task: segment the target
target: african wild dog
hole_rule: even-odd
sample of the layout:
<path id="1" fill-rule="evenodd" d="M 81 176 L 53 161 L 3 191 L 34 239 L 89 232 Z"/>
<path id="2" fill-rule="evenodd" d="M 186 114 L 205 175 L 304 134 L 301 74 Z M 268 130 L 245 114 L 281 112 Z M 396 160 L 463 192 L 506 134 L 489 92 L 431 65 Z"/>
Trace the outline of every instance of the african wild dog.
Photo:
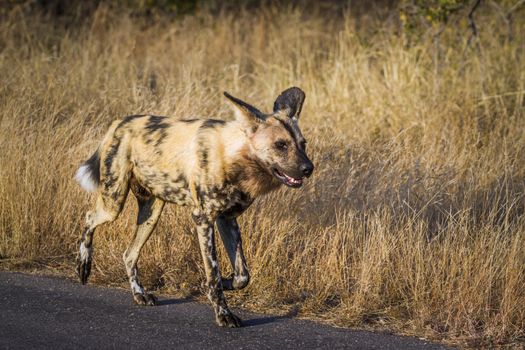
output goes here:
<path id="1" fill-rule="evenodd" d="M 128 116 L 113 123 L 96 151 L 77 171 L 76 179 L 86 191 L 97 191 L 96 208 L 86 214 L 86 227 L 81 239 L 77 270 L 81 283 L 86 283 L 90 273 L 93 250 L 92 243 L 95 228 L 104 223 L 114 221 L 121 211 L 130 188 L 137 199 L 139 208 L 135 237 L 123 256 L 135 303 L 142 305 L 155 305 L 153 294 L 146 293 L 139 280 L 137 263 L 141 249 L 153 230 L 166 202 L 191 206 L 206 274 L 207 295 L 213 306 L 219 326 L 240 327 L 240 319 L 229 310 L 222 290 L 243 289 L 250 281 L 236 217 L 249 207 L 255 198 L 276 189 L 282 184 L 297 188 L 302 185 L 304 177 L 310 176 L 314 168 L 305 151 L 306 142 L 297 124 L 305 97 L 301 89 L 294 87 L 284 91 L 276 100 L 271 114 L 264 114 L 254 107 L 224 92 L 234 108 L 236 120 L 196 119 L 177 120 L 167 117 L 147 115 Z M 234 270 L 233 276 L 221 278 L 217 262 L 214 238 L 214 222 L 216 224 Z"/>

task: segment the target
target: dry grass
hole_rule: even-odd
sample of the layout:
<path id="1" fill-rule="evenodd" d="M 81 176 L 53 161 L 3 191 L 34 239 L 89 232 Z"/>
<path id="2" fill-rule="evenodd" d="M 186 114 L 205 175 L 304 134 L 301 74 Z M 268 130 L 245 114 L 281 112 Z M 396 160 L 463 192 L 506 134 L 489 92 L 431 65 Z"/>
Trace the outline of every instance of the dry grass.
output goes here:
<path id="1" fill-rule="evenodd" d="M 443 33 L 440 61 L 435 62 L 435 47 L 430 39 L 406 49 L 395 25 L 370 17 L 355 19 L 351 14 L 330 20 L 311 11 L 265 9 L 258 11 L 256 16 L 200 13 L 171 21 L 136 18 L 101 7 L 84 24 L 66 29 L 43 16 L 28 16 L 19 9 L 6 14 L 0 25 L 0 257 L 4 267 L 12 260 L 57 261 L 71 274 L 84 214 L 93 201 L 71 178 L 78 165 L 92 153 L 111 121 L 128 114 L 149 113 L 178 117 L 197 116 L 231 117 L 221 93 L 225 89 L 269 111 L 277 92 L 296 84 L 308 93 L 301 123 L 317 173 L 300 191 L 285 189 L 257 202 L 241 219 L 245 248 L 253 280 L 247 290 L 228 294 L 232 304 L 258 310 L 298 310 L 299 314 L 347 326 L 376 327 L 468 344 L 514 342 L 525 336 L 525 198 L 525 67 L 523 35 L 508 43 L 498 16 L 480 12 L 480 51 L 465 48 L 468 31 L 464 23 Z M 144 252 L 141 265 L 146 285 L 167 292 L 182 294 L 196 293 L 204 275 L 188 210 L 170 205 Z M 123 284 L 126 280 L 121 255 L 134 227 L 136 204 L 130 200 L 119 220 L 96 231 L 93 282 Z M 525 32 L 525 21 L 515 20 L 516 34 Z M 224 252 L 220 250 L 224 273 L 229 270 Z"/>

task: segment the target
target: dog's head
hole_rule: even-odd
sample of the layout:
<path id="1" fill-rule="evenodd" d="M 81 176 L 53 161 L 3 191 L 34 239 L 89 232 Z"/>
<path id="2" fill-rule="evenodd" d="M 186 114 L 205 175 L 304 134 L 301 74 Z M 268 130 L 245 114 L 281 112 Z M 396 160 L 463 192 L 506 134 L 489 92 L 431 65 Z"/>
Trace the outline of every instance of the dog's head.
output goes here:
<path id="1" fill-rule="evenodd" d="M 236 117 L 242 124 L 248 139 L 251 156 L 270 174 L 287 186 L 296 188 L 301 187 L 304 179 L 312 174 L 314 166 L 306 154 L 306 140 L 299 129 L 298 122 L 305 97 L 304 92 L 295 86 L 282 92 L 277 98 L 274 104 L 273 113 L 265 114 L 254 107 L 224 92 L 225 96 L 232 102 L 236 113 Z"/>

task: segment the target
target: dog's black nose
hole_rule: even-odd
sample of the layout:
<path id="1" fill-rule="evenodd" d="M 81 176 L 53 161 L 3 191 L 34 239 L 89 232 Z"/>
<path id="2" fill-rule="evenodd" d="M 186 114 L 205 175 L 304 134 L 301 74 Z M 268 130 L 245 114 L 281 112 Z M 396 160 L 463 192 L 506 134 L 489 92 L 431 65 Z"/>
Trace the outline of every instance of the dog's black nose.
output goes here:
<path id="1" fill-rule="evenodd" d="M 300 166 L 300 170 L 304 176 L 309 177 L 312 173 L 314 169 L 314 165 L 311 163 L 305 163 Z"/>

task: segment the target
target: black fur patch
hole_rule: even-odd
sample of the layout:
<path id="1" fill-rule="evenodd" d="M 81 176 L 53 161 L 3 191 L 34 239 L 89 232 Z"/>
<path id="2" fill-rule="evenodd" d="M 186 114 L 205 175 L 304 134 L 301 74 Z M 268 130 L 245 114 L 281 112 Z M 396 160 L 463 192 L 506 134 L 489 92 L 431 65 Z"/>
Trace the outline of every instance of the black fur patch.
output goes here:
<path id="1" fill-rule="evenodd" d="M 124 126 L 130 122 L 138 118 L 144 117 L 146 115 L 132 115 L 124 117 L 118 127 L 120 127 L 119 128 Z"/>
<path id="2" fill-rule="evenodd" d="M 178 120 L 178 121 L 189 124 L 193 123 L 199 120 L 200 119 L 182 119 Z"/>
<path id="3" fill-rule="evenodd" d="M 151 205 L 151 201 L 145 201 L 139 200 L 138 202 L 139 208 L 139 210 L 137 220 L 137 225 L 140 225 L 144 223 L 151 217 L 152 211 Z"/>
<path id="4" fill-rule="evenodd" d="M 208 149 L 206 145 L 201 142 L 200 144 L 199 142 L 199 148 L 198 155 L 200 167 L 207 173 L 208 159 Z"/>
<path id="5" fill-rule="evenodd" d="M 303 140 L 304 142 L 304 138 L 300 133 L 300 131 L 296 130 L 296 126 L 292 125 L 290 125 L 290 123 L 279 120 L 279 121 L 288 132 L 291 136 L 297 146 L 298 149 L 302 149 L 301 146 Z"/>
<path id="6" fill-rule="evenodd" d="M 146 130 L 146 136 L 150 137 L 155 133 L 159 133 L 159 135 L 155 145 L 157 147 L 163 142 L 167 135 L 166 129 L 171 126 L 166 121 L 167 117 L 157 116 L 150 116 L 147 123 L 145 128 Z M 144 141 L 149 144 L 152 140 L 148 138 Z"/>
<path id="7" fill-rule="evenodd" d="M 87 166 L 88 167 L 91 180 L 98 185 L 100 182 L 100 156 L 98 148 L 97 150 L 89 159 L 85 161 L 83 165 Z"/>
<path id="8" fill-rule="evenodd" d="M 165 122 L 167 118 L 168 117 L 160 116 L 149 116 L 148 121 L 146 125 L 146 128 L 150 134 L 156 131 L 165 129 L 170 126 L 169 124 Z"/>
<path id="9" fill-rule="evenodd" d="M 105 177 L 105 182 L 104 184 L 107 189 L 111 188 L 115 183 L 117 181 L 117 177 L 114 176 L 112 170 L 112 164 L 114 159 L 117 154 L 120 145 L 120 141 L 121 141 L 119 137 L 115 136 L 115 137 L 104 160 L 105 172 L 104 171 Z"/>
<path id="10" fill-rule="evenodd" d="M 114 190 L 116 191 L 113 191 L 110 195 L 111 198 L 115 201 L 117 201 L 120 195 L 120 192 L 118 190 Z"/>
<path id="11" fill-rule="evenodd" d="M 230 218 L 234 218 L 240 215 L 250 206 L 252 202 L 251 200 L 247 200 L 245 201 L 241 200 L 233 205 L 221 214 L 223 217 Z"/>
<path id="12" fill-rule="evenodd" d="M 203 122 L 203 123 L 200 127 L 200 129 L 206 129 L 215 128 L 219 126 L 225 125 L 226 123 L 224 120 L 208 119 Z"/>
<path id="13" fill-rule="evenodd" d="M 205 191 L 202 191 L 200 186 L 198 185 L 195 186 L 195 191 L 197 195 L 197 197 L 199 200 L 203 199 L 203 197 L 205 193 Z"/>

